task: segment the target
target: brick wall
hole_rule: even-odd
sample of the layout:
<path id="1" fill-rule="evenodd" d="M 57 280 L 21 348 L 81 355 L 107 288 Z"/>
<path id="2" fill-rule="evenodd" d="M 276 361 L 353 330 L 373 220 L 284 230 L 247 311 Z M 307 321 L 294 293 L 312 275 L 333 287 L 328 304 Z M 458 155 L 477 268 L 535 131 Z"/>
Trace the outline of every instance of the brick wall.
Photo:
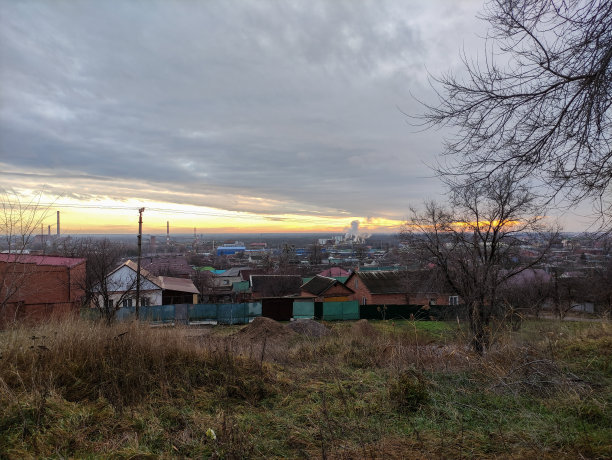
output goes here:
<path id="1" fill-rule="evenodd" d="M 410 304 L 419 305 L 429 305 L 430 300 L 434 300 L 436 305 L 449 305 L 449 298 L 452 294 L 428 293 L 420 293 L 409 296 Z"/>
<path id="2" fill-rule="evenodd" d="M 373 294 L 370 292 L 362 281 L 356 274 L 352 274 L 347 280 L 345 285 L 354 291 L 354 293 L 350 295 L 350 299 L 358 301 L 360 305 L 364 304 L 363 299 L 365 296 L 366 304 L 380 305 L 378 304 L 400 305 L 404 305 L 408 303 L 408 299 L 407 294 L 402 293 L 390 294 Z"/>
<path id="3" fill-rule="evenodd" d="M 3 312 L 0 312 L 0 322 L 12 321 L 16 319 L 27 319 L 33 321 L 78 313 L 81 300 L 85 293 L 83 288 L 85 275 L 86 265 L 82 263 L 73 267 L 49 265 L 23 264 L 14 264 L 0 261 L 0 277 L 6 284 L 17 288 L 16 292 L 9 298 Z"/>

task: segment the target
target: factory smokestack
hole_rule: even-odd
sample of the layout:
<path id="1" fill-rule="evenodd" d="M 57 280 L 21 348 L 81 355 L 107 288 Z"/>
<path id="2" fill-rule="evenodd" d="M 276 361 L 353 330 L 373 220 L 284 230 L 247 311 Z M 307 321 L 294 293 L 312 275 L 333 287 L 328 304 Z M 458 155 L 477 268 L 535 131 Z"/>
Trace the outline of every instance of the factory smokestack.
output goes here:
<path id="1" fill-rule="evenodd" d="M 169 234 L 169 221 L 167 221 L 167 231 L 166 244 L 169 245 L 169 239 L 170 241 Z"/>
<path id="2" fill-rule="evenodd" d="M 60 234 L 60 211 L 57 211 L 57 235 L 59 238 Z"/>

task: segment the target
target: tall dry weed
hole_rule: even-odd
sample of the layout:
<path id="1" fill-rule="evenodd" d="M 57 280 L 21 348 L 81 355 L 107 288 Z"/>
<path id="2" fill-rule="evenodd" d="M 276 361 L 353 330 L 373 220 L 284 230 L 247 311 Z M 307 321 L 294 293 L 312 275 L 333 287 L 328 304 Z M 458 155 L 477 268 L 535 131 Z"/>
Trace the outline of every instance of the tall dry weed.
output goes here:
<path id="1" fill-rule="evenodd" d="M 183 393 L 187 394 L 194 387 L 209 387 L 230 397 L 258 400 L 270 390 L 266 384 L 268 376 L 255 361 L 236 356 L 227 350 L 212 351 L 172 329 L 156 328 L 137 323 L 119 324 L 108 327 L 98 323 L 80 320 L 47 323 L 33 328 L 22 327 L 0 333 L 0 347 L 2 355 L 0 362 L 0 378 L 6 391 L 18 394 L 55 391 L 68 401 L 94 400 L 103 397 L 117 407 L 133 404 L 152 394 L 163 396 L 174 396 Z"/>

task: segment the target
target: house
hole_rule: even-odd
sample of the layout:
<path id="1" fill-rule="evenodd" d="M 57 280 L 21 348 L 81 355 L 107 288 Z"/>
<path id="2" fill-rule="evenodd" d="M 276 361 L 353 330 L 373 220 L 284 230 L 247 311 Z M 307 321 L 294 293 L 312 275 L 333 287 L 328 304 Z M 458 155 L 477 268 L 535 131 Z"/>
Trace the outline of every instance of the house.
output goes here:
<path id="1" fill-rule="evenodd" d="M 225 271 L 221 274 L 215 275 L 213 282 L 215 289 L 219 290 L 224 290 L 231 291 L 233 283 L 245 280 L 241 275 L 241 272 L 247 270 L 253 270 L 247 266 L 243 266 L 241 267 L 233 267 Z"/>
<path id="2" fill-rule="evenodd" d="M 354 291 L 338 280 L 334 278 L 317 275 L 301 286 L 301 297 L 313 297 L 315 302 L 349 301 Z"/>
<path id="3" fill-rule="evenodd" d="M 261 301 L 262 307 L 262 316 L 271 318 L 277 321 L 289 321 L 293 314 L 293 305 L 294 299 L 300 295 L 300 289 L 302 282 L 300 275 L 256 275 L 254 274 L 250 276 L 251 292 L 251 299 L 254 301 Z"/>
<path id="4" fill-rule="evenodd" d="M 322 276 L 329 277 L 348 277 L 350 274 L 350 272 L 340 267 L 336 266 L 326 269 L 318 274 Z"/>
<path id="5" fill-rule="evenodd" d="M 192 267 L 188 262 L 186 256 L 168 255 L 158 255 L 154 256 L 141 257 L 141 267 L 147 270 L 148 272 L 157 276 L 170 276 L 184 278 L 188 278 L 192 275 L 194 271 Z"/>
<path id="6" fill-rule="evenodd" d="M 404 284 L 408 294 L 409 303 L 415 305 L 459 305 L 460 299 L 441 272 L 434 268 L 432 269 L 408 270 L 403 272 L 405 280 Z"/>
<path id="7" fill-rule="evenodd" d="M 198 301 L 198 290 L 190 279 L 152 275 L 147 269 L 140 268 L 140 305 L 144 306 L 153 305 L 162 305 L 187 303 L 192 304 Z M 129 259 L 110 273 L 105 279 L 105 293 L 102 286 L 97 287 L 99 305 L 103 305 L 105 301 L 110 303 L 111 309 L 119 303 L 121 307 L 130 307 L 135 306 L 136 284 L 138 265 Z M 104 299 L 104 293 L 108 294 L 108 299 Z"/>
<path id="8" fill-rule="evenodd" d="M 370 304 L 379 305 L 459 305 L 460 299 L 440 276 L 436 270 L 394 270 L 390 271 L 360 271 L 352 273 L 344 284 L 355 292 L 350 300 L 356 300 L 362 305 Z"/>
<path id="9" fill-rule="evenodd" d="M 368 272 L 356 271 L 351 274 L 344 284 L 353 291 L 350 300 L 357 300 L 360 305 L 372 304 L 377 305 L 405 305 L 409 303 L 406 282 L 406 276 L 405 272 L 395 271 L 374 271 Z"/>
<path id="10" fill-rule="evenodd" d="M 85 291 L 86 259 L 38 255 L 16 254 L 0 254 L 0 324 L 17 320 L 39 321 L 55 317 L 64 317 L 78 314 Z"/>
<path id="11" fill-rule="evenodd" d="M 277 297 L 296 296 L 301 293 L 302 280 L 299 275 L 256 275 L 254 274 L 250 276 L 251 293 L 253 300 L 265 298 Z"/>

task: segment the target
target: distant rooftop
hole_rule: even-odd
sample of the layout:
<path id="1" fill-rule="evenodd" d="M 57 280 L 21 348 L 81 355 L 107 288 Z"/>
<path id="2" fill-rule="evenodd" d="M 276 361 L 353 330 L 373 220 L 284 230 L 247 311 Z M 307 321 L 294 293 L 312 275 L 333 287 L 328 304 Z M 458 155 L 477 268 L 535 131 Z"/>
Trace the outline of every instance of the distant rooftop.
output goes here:
<path id="1" fill-rule="evenodd" d="M 83 258 L 74 258 L 53 256 L 20 254 L 0 254 L 0 262 L 14 263 L 33 264 L 41 266 L 58 266 L 73 267 L 85 262 L 87 260 Z"/>

